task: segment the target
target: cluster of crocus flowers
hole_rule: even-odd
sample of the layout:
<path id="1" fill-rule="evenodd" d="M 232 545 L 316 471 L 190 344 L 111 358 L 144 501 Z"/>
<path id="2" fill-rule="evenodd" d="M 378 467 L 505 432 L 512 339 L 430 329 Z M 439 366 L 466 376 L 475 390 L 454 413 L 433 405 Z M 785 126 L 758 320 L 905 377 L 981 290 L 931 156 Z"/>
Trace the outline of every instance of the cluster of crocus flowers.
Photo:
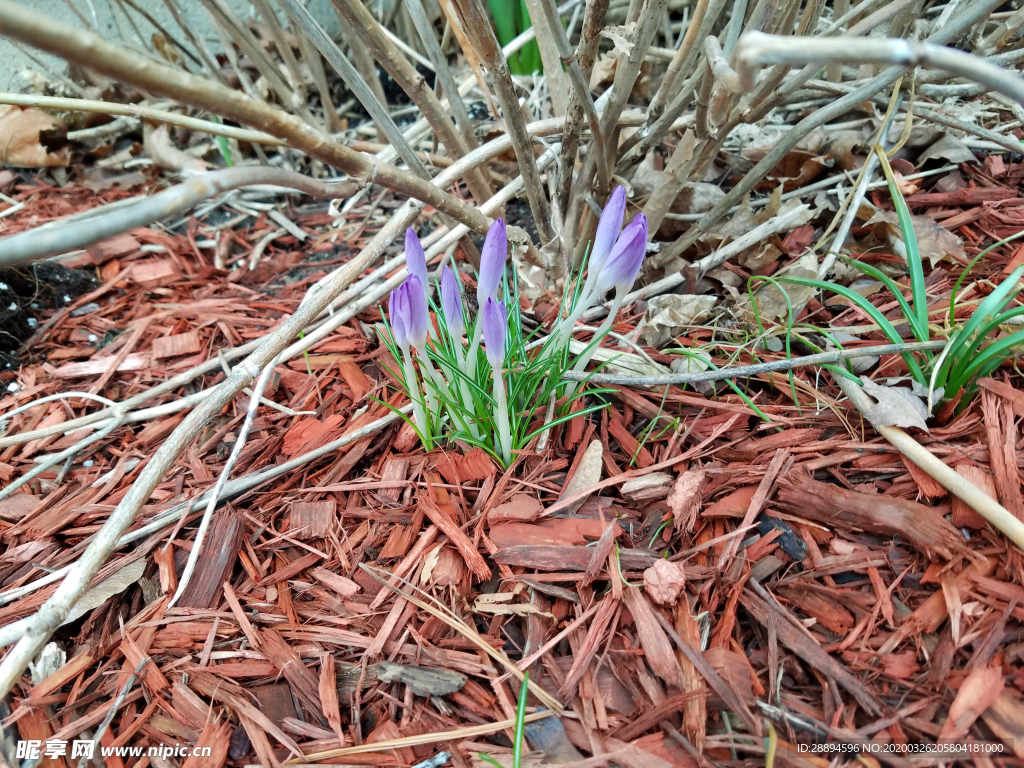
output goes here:
<path id="1" fill-rule="evenodd" d="M 505 268 L 508 244 L 505 221 L 499 218 L 489 228 L 482 251 L 477 291 L 477 303 L 482 310 L 473 321 L 466 349 L 466 321 L 461 295 L 461 285 L 457 275 L 448 265 L 442 269 L 440 281 L 442 328 L 449 344 L 436 347 L 434 352 L 453 351 L 453 356 L 439 372 L 431 363 L 426 340 L 428 335 L 437 337 L 427 312 L 427 272 L 425 255 L 420 241 L 411 228 L 406 232 L 406 258 L 409 275 L 392 293 L 389 313 L 395 344 L 402 350 L 404 375 L 408 393 L 413 402 L 414 422 L 421 435 L 429 440 L 431 424 L 439 422 L 440 406 L 460 401 L 460 407 L 446 409 L 452 420 L 475 440 L 485 439 L 479 422 L 473 417 L 472 392 L 476 379 L 481 340 L 484 345 L 486 361 L 490 364 L 496 415 L 493 442 L 506 466 L 511 460 L 512 441 L 503 373 L 508 328 L 505 304 L 497 298 Z M 422 395 L 416 380 L 410 346 L 416 353 L 427 384 Z M 415 324 L 417 333 L 415 339 L 411 339 L 408 329 Z M 421 333 L 418 323 L 421 319 L 425 323 Z"/>
<path id="2" fill-rule="evenodd" d="M 437 330 L 429 317 L 429 279 L 424 251 L 413 229 L 407 230 L 405 244 L 408 278 L 392 292 L 389 313 L 394 344 L 401 352 L 406 390 L 413 403 L 413 422 L 428 448 L 446 413 L 449 427 L 471 443 L 487 446 L 508 467 L 516 447 L 512 425 L 529 426 L 529 416 L 541 395 L 536 384 L 541 380 L 571 397 L 577 384 L 560 379 L 569 366 L 575 371 L 584 371 L 639 274 L 645 253 L 648 229 L 646 217 L 640 213 L 624 228 L 625 190 L 616 186 L 601 215 L 590 254 L 587 277 L 566 317 L 556 324 L 537 359 L 552 367 L 526 385 L 512 378 L 519 402 L 511 402 L 505 376 L 516 376 L 526 358 L 523 338 L 515 338 L 519 328 L 517 301 L 506 305 L 499 295 L 505 271 L 508 244 L 505 221 L 498 219 L 489 228 L 481 253 L 476 296 L 479 313 L 467 327 L 458 274 L 446 265 L 441 271 Z M 576 322 L 588 308 L 599 302 L 614 289 L 608 316 L 583 354 L 572 360 L 561 354 L 569 344 Z M 418 361 L 423 384 L 421 389 L 413 359 Z M 515 436 L 523 443 L 528 439 L 517 428 Z M 491 397 L 485 395 L 489 378 Z M 536 376 L 536 367 L 527 375 Z"/>

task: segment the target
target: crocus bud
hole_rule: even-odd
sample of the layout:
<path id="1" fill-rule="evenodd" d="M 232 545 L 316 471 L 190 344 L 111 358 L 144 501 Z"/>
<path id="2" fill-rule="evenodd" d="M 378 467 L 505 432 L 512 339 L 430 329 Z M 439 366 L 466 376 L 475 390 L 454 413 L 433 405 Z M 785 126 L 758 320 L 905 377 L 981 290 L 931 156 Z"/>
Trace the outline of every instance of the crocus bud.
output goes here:
<path id="1" fill-rule="evenodd" d="M 645 254 L 647 237 L 647 218 L 642 214 L 638 214 L 634 220 L 623 229 L 597 279 L 597 289 L 602 295 L 614 286 L 617 291 L 628 291 L 632 286 L 639 272 Z"/>
<path id="2" fill-rule="evenodd" d="M 410 275 L 400 286 L 391 292 L 389 310 L 389 316 L 395 341 L 401 348 L 407 348 L 410 344 L 419 350 L 425 349 L 427 330 L 429 320 L 424 292 L 419 279 L 414 275 Z"/>
<path id="3" fill-rule="evenodd" d="M 504 361 L 507 326 L 507 314 L 504 304 L 489 296 L 484 305 L 482 316 L 483 328 L 483 334 L 488 362 L 495 370 L 499 370 Z"/>
<path id="4" fill-rule="evenodd" d="M 461 288 L 459 280 L 448 266 L 445 266 L 442 271 L 440 286 L 443 313 L 449 330 L 453 337 L 460 337 L 465 329 L 461 296 Z"/>
<path id="5" fill-rule="evenodd" d="M 598 223 L 588 264 L 588 269 L 596 273 L 600 271 L 607 259 L 621 231 L 626 202 L 626 191 L 622 185 L 615 187 L 603 210 Z"/>
<path id="6" fill-rule="evenodd" d="M 400 347 L 407 348 L 409 343 L 407 324 L 407 319 L 409 314 L 406 297 L 405 282 L 391 291 L 389 303 L 389 320 L 395 343 Z"/>
<path id="7" fill-rule="evenodd" d="M 409 275 L 414 275 L 418 278 L 423 289 L 425 290 L 429 284 L 426 260 L 424 250 L 418 237 L 412 228 L 407 228 L 405 239 L 405 252 L 407 268 Z"/>
<path id="8" fill-rule="evenodd" d="M 505 221 L 499 218 L 489 227 L 482 250 L 477 292 L 478 305 L 483 306 L 488 298 L 496 296 L 504 271 L 507 251 L 507 238 Z"/>
<path id="9" fill-rule="evenodd" d="M 426 347 L 426 341 L 428 330 L 429 318 L 423 284 L 416 275 L 409 275 L 403 285 L 406 291 L 408 312 L 407 327 L 409 341 L 416 350 L 424 351 Z"/>

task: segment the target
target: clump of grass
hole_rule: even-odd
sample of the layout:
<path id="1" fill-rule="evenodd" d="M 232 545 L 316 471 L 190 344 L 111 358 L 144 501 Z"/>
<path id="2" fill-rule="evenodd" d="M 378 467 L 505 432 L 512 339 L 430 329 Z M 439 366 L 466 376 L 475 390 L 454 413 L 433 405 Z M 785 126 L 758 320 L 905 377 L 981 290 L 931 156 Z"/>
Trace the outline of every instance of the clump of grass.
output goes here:
<path id="1" fill-rule="evenodd" d="M 981 257 L 1000 245 L 1023 236 L 1023 232 L 996 243 L 983 251 L 963 270 L 951 293 L 948 322 L 944 327 L 930 321 L 922 260 L 909 209 L 898 187 L 884 150 L 875 146 L 893 200 L 906 253 L 910 286 L 910 302 L 904 297 L 902 287 L 877 268 L 857 260 L 846 259 L 847 263 L 883 285 L 897 302 L 915 340 L 930 341 L 934 334 L 946 334 L 949 342 L 937 354 L 929 351 L 902 354 L 913 380 L 929 391 L 929 408 L 935 392 L 945 402 L 958 401 L 957 408 L 963 408 L 977 392 L 979 379 L 987 376 L 1016 354 L 1024 342 L 1024 330 L 990 341 L 1002 326 L 1024 313 L 1024 306 L 1010 306 L 1023 287 L 1024 266 L 1018 267 L 977 306 L 966 322 L 958 327 L 955 320 L 957 292 L 967 275 Z M 772 282 L 806 286 L 840 295 L 862 310 L 894 344 L 904 342 L 896 327 L 866 298 L 846 287 L 816 279 L 787 276 Z M 829 367 L 835 374 L 853 376 L 848 365 Z"/>

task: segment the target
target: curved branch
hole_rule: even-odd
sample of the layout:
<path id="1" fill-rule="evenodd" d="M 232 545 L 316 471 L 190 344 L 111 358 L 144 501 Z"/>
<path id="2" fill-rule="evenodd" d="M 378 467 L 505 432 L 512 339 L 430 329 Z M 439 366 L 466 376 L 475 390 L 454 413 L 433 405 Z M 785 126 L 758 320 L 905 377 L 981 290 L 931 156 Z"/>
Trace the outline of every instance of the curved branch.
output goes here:
<path id="1" fill-rule="evenodd" d="M 91 32 L 76 29 L 29 10 L 9 0 L 0 0 L 0 33 L 153 94 L 158 94 L 256 128 L 286 141 L 288 145 L 350 175 L 391 189 L 419 200 L 463 223 L 476 233 L 485 233 L 491 221 L 474 207 L 411 173 L 379 162 L 346 146 L 284 111 L 256 101 L 230 88 L 152 61 L 144 60 Z"/>
<path id="2" fill-rule="evenodd" d="M 757 32 L 748 32 L 740 38 L 736 53 L 738 60 L 748 67 L 776 64 L 801 65 L 831 63 L 874 63 L 930 67 L 971 79 L 1024 105 L 1024 80 L 1017 74 L 1008 72 L 978 56 L 941 45 L 895 38 L 882 39 L 868 38 L 845 40 L 840 46 L 834 41 L 826 39 L 769 35 Z"/>
<path id="3" fill-rule="evenodd" d="M 351 196 L 366 184 L 360 180 L 350 180 L 339 183 L 324 183 L 295 172 L 260 166 L 240 166 L 198 175 L 170 189 L 142 199 L 133 205 L 125 206 L 121 202 L 90 210 L 87 216 L 78 217 L 73 222 L 57 221 L 0 240 L 0 267 L 6 267 L 86 247 L 103 239 L 183 213 L 203 201 L 231 189 L 261 184 L 267 184 L 290 188 L 318 198 L 338 198 Z"/>

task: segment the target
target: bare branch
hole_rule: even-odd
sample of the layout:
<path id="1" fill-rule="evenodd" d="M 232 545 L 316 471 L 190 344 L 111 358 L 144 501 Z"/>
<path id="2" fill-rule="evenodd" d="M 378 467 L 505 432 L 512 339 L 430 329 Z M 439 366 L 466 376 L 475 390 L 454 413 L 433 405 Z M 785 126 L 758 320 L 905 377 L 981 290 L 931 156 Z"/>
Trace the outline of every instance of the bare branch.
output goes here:
<path id="1" fill-rule="evenodd" d="M 1007 72 L 978 56 L 943 46 L 894 38 L 851 39 L 838 46 L 833 41 L 814 37 L 797 37 L 768 35 L 750 31 L 741 37 L 736 52 L 738 59 L 748 68 L 767 64 L 816 65 L 839 62 L 846 63 L 878 63 L 936 68 L 971 79 L 1024 104 L 1024 82 L 1018 75 Z"/>

